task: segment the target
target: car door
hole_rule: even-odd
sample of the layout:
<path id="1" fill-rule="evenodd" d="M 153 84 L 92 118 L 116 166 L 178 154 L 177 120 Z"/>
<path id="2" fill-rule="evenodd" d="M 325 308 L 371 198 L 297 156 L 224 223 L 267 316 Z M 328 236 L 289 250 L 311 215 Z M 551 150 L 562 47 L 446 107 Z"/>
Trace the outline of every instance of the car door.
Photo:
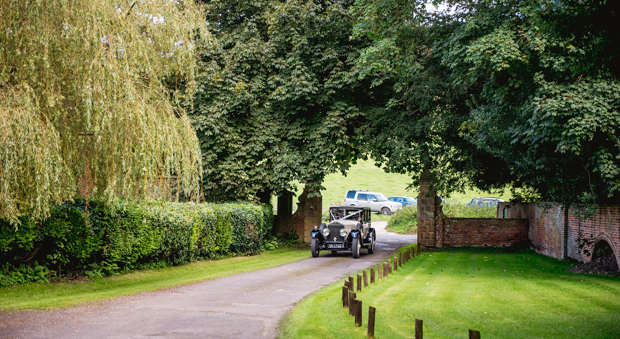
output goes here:
<path id="1" fill-rule="evenodd" d="M 358 193 L 357 200 L 356 202 L 357 206 L 363 206 L 361 207 L 369 206 L 368 198 L 366 193 Z"/>
<path id="2" fill-rule="evenodd" d="M 368 202 L 369 202 L 368 206 L 370 206 L 372 212 L 377 212 L 380 210 L 381 206 L 381 204 L 376 196 L 372 194 L 368 194 L 367 196 L 368 198 Z"/>

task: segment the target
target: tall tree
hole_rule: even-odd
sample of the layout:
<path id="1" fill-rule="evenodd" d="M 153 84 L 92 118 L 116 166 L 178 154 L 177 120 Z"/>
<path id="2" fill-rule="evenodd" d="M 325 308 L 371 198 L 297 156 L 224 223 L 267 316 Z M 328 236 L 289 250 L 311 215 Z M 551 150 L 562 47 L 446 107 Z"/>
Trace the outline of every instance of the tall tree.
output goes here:
<path id="1" fill-rule="evenodd" d="M 195 69 L 195 47 L 209 39 L 204 20 L 196 5 L 185 1 L 62 0 L 56 1 L 35 1 L 7 0 L 0 5 L 0 217 L 16 222 L 19 216 L 27 214 L 36 219 L 44 218 L 53 205 L 80 195 L 103 197 L 109 199 L 119 196 L 128 198 L 142 197 L 161 189 L 165 195 L 170 176 L 177 176 L 178 190 L 190 197 L 197 197 L 200 180 L 200 151 L 197 138 L 180 104 L 190 99 Z"/>
<path id="2" fill-rule="evenodd" d="M 620 6 L 617 1 L 541 0 L 507 0 L 503 1 L 462 1 L 456 14 L 461 23 L 446 41 L 443 63 L 450 67 L 454 82 L 465 86 L 481 89 L 472 93 L 470 118 L 463 128 L 464 137 L 483 150 L 496 156 L 506 163 L 513 176 L 535 188 L 542 199 L 559 202 L 569 205 L 584 202 L 620 203 L 620 67 L 617 60 L 620 55 L 619 16 Z"/>
<path id="3" fill-rule="evenodd" d="M 380 164 L 384 164 L 387 171 L 412 174 L 414 180 L 412 186 L 417 185 L 417 180 L 425 168 L 429 170 L 438 192 L 446 196 L 455 191 L 462 191 L 469 186 L 487 190 L 501 188 L 512 180 L 502 160 L 461 138 L 461 125 L 469 120 L 468 94 L 471 89 L 459 83 L 453 83 L 450 69 L 443 64 L 444 41 L 460 23 L 448 14 L 427 10 L 426 1 L 388 0 L 361 0 L 356 2 L 355 11 L 360 19 L 355 26 L 355 36 L 366 36 L 372 40 L 372 45 L 363 50 L 356 67 L 360 77 L 371 79 L 377 95 L 384 98 L 382 106 L 369 111 L 363 131 L 367 139 L 373 138 L 373 142 L 368 145 L 369 154 Z"/>
<path id="4" fill-rule="evenodd" d="M 292 1 L 242 0 L 233 2 L 225 1 L 206 1 L 207 20 L 220 45 L 219 49 L 206 51 L 203 55 L 203 67 L 191 117 L 201 143 L 203 154 L 205 196 L 209 199 L 268 198 L 271 192 L 277 193 L 290 189 L 294 179 L 310 186 L 311 191 L 317 192 L 326 174 L 347 168 L 349 162 L 359 156 L 354 129 L 360 122 L 360 107 L 370 100 L 362 85 L 350 71 L 359 54 L 358 50 L 364 42 L 359 39 L 350 40 L 354 18 L 348 10 L 351 1 Z"/>
<path id="5" fill-rule="evenodd" d="M 545 0 L 433 1 L 451 6 L 451 11 L 429 11 L 425 1 L 360 0 L 356 5 L 362 19 L 356 26 L 356 32 L 373 38 L 373 46 L 363 52 L 359 63 L 362 75 L 373 77 L 377 83 L 393 80 L 394 93 L 386 106 L 373 120 L 385 123 L 372 125 L 369 131 L 384 136 L 384 144 L 393 144 L 391 155 L 382 158 L 375 149 L 375 157 L 387 163 L 390 169 L 420 170 L 423 161 L 431 164 L 440 189 L 448 191 L 467 185 L 483 188 L 501 187 L 505 183 L 526 189 L 514 193 L 528 193 L 530 197 L 570 204 L 589 201 L 618 202 L 620 185 L 620 130 L 618 66 L 618 3 L 613 1 Z"/>

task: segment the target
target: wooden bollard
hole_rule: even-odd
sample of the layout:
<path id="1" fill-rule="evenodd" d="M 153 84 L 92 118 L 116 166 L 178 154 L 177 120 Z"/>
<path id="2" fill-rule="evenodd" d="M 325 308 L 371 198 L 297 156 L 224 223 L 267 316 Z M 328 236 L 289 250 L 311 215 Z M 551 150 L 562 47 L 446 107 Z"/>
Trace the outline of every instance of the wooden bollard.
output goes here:
<path id="1" fill-rule="evenodd" d="M 399 256 L 398 264 L 399 268 L 402 267 L 403 261 L 403 253 L 399 253 L 399 254 L 398 258 Z"/>
<path id="2" fill-rule="evenodd" d="M 359 273 L 357 276 L 357 292 L 361 292 L 362 288 L 362 277 Z"/>
<path id="3" fill-rule="evenodd" d="M 388 262 L 388 273 L 391 274 L 393 273 L 393 264 L 391 259 L 389 259 Z"/>
<path id="4" fill-rule="evenodd" d="M 378 266 L 378 271 L 377 269 L 378 275 L 378 277 L 380 281 L 382 280 L 383 276 L 383 263 L 379 263 Z"/>
<path id="5" fill-rule="evenodd" d="M 355 285 L 354 284 L 354 280 L 353 282 L 354 278 L 352 276 L 348 276 L 349 282 L 349 286 L 350 290 L 353 290 Z"/>
<path id="6" fill-rule="evenodd" d="M 370 270 L 370 282 L 371 284 L 375 284 L 375 269 L 373 265 Z"/>
<path id="7" fill-rule="evenodd" d="M 423 339 L 423 321 L 419 319 L 415 319 L 415 339 Z"/>
<path id="8" fill-rule="evenodd" d="M 393 271 L 397 271 L 398 269 L 398 257 L 396 256 L 394 257 L 393 266 Z"/>
<path id="9" fill-rule="evenodd" d="M 480 333 L 479 331 L 469 329 L 469 339 L 479 339 L 481 338 Z"/>
<path id="10" fill-rule="evenodd" d="M 344 283 L 344 287 L 348 287 L 346 288 L 350 289 L 349 281 L 347 280 L 345 280 Z"/>
<path id="11" fill-rule="evenodd" d="M 376 309 L 370 305 L 369 309 L 368 322 L 368 327 L 367 338 L 370 339 L 374 339 L 375 318 L 375 315 Z"/>
<path id="12" fill-rule="evenodd" d="M 349 312 L 349 316 L 353 316 L 355 311 L 354 304 L 353 304 L 356 297 L 356 293 L 351 291 L 349 291 L 348 300 Z"/>
<path id="13" fill-rule="evenodd" d="M 342 298 L 343 308 L 348 308 L 348 303 L 349 305 L 348 298 L 348 293 L 349 289 L 345 286 L 343 286 L 342 289 Z"/>
<path id="14" fill-rule="evenodd" d="M 364 287 L 367 288 L 368 286 L 368 272 L 364 270 L 363 273 L 363 279 Z"/>
<path id="15" fill-rule="evenodd" d="M 388 264 L 385 262 L 382 263 L 383 268 L 382 266 L 383 272 L 383 277 L 384 279 L 387 278 L 388 274 Z"/>
<path id="16" fill-rule="evenodd" d="M 361 327 L 362 323 L 362 301 L 357 299 L 355 301 L 355 323 L 356 327 Z"/>

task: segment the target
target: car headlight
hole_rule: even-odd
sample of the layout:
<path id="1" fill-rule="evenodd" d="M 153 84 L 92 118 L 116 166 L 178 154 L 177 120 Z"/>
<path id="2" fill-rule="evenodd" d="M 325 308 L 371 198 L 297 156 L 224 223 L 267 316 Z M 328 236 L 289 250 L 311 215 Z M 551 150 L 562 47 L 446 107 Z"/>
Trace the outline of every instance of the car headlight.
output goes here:
<path id="1" fill-rule="evenodd" d="M 341 229 L 339 233 L 341 237 L 343 237 L 344 238 L 347 234 L 347 230 L 343 228 L 344 229 Z"/>
<path id="2" fill-rule="evenodd" d="M 329 236 L 330 232 L 328 228 L 324 228 L 322 231 L 323 236 L 325 237 Z"/>

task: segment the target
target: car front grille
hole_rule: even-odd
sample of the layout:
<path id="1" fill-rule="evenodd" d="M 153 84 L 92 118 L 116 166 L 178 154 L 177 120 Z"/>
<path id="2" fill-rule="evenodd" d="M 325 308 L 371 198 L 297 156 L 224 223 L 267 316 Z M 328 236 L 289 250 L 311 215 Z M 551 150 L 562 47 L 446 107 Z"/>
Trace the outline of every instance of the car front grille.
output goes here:
<path id="1" fill-rule="evenodd" d="M 329 235 L 327 240 L 329 241 L 333 241 L 334 239 L 334 237 L 336 237 L 336 241 L 342 241 L 346 240 L 344 238 L 340 236 L 340 230 L 344 228 L 344 226 L 330 225 L 328 228 L 330 232 L 330 235 Z"/>

